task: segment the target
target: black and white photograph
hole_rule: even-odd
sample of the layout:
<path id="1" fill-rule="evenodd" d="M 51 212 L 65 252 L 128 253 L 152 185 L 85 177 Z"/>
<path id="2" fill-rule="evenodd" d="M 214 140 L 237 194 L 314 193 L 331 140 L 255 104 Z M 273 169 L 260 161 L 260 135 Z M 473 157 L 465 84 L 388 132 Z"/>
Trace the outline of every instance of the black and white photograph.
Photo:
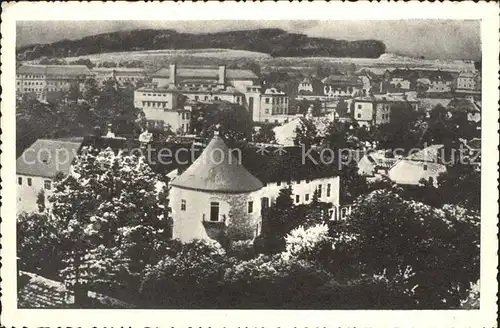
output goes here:
<path id="1" fill-rule="evenodd" d="M 498 98 L 498 85 L 489 85 L 483 72 L 499 73 L 485 64 L 484 20 L 476 19 L 377 18 L 365 19 L 279 19 L 189 19 L 170 17 L 163 19 L 120 19 L 109 14 L 109 19 L 91 20 L 59 16 L 50 20 L 26 19 L 15 21 L 14 83 L 2 93 L 11 92 L 12 106 L 1 110 L 11 112 L 12 139 L 2 138 L 2 148 L 16 150 L 10 187 L 2 186 L 3 206 L 8 192 L 9 216 L 1 215 L 15 231 L 2 227 L 2 234 L 12 234 L 14 265 L 7 268 L 15 280 L 14 308 L 21 310 L 61 309 L 184 310 L 389 310 L 461 310 L 468 314 L 485 308 L 484 253 L 496 268 L 497 197 L 497 150 L 484 142 L 498 142 L 498 104 L 485 96 L 487 88 Z M 485 223 L 494 242 L 484 243 Z M 495 185 L 485 192 L 485 179 Z M 485 158 L 491 174 L 485 178 Z"/>

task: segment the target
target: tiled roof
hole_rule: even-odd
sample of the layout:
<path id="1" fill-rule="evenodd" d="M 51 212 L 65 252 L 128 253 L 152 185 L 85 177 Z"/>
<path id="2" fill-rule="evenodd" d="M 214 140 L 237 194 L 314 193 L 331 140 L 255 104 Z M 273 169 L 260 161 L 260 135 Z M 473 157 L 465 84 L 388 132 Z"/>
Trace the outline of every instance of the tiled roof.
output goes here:
<path id="1" fill-rule="evenodd" d="M 190 189 L 208 191 L 232 193 L 241 193 L 254 191 L 263 187 L 262 182 L 245 169 L 240 162 L 240 158 L 236 158 L 226 145 L 222 138 L 215 136 L 202 153 L 179 177 L 172 182 L 172 186 Z"/>
<path id="2" fill-rule="evenodd" d="M 89 76 L 93 75 L 86 65 L 23 65 L 17 69 L 17 74 L 44 74 L 48 76 L 68 77 Z"/>
<path id="3" fill-rule="evenodd" d="M 65 287 L 64 283 L 46 278 L 36 274 L 22 271 L 19 271 L 18 298 L 18 308 L 68 308 L 73 304 L 74 300 L 70 291 Z M 133 308 L 134 306 L 107 296 L 92 292 L 88 292 L 88 296 L 93 304 L 97 308 Z"/>
<path id="4" fill-rule="evenodd" d="M 177 77 L 184 78 L 208 78 L 217 79 L 219 75 L 219 68 L 190 68 L 178 67 L 176 70 Z M 233 79 L 255 79 L 259 78 L 250 70 L 236 69 L 226 69 L 226 78 L 230 80 Z M 162 68 L 153 74 L 152 77 L 161 77 L 168 78 L 170 75 L 170 68 Z"/>
<path id="5" fill-rule="evenodd" d="M 405 159 L 415 161 L 430 162 L 439 162 L 440 158 L 440 151 L 443 147 L 442 143 L 437 145 L 433 145 L 425 148 L 417 152 L 410 155 Z"/>
<path id="6" fill-rule="evenodd" d="M 462 98 L 454 98 L 448 103 L 447 108 L 453 111 L 462 112 L 479 112 L 481 111 L 479 107 L 472 101 L 468 99 Z"/>
<path id="7" fill-rule="evenodd" d="M 114 72 L 115 75 L 137 75 L 146 76 L 146 73 L 144 69 L 140 68 L 128 68 L 118 67 L 116 68 L 96 68 L 92 69 L 93 74 L 94 73 L 101 74 L 110 74 Z"/>
<path id="8" fill-rule="evenodd" d="M 83 140 L 77 142 L 71 141 L 39 139 L 26 149 L 16 162 L 16 170 L 17 174 L 24 175 L 46 177 L 51 178 L 55 176 L 58 171 L 68 175 L 72 161 L 79 150 Z"/>
<path id="9" fill-rule="evenodd" d="M 351 77 L 343 75 L 332 75 L 322 80 L 322 82 L 326 85 L 340 85 L 357 86 L 361 86 L 364 84 L 356 77 Z"/>

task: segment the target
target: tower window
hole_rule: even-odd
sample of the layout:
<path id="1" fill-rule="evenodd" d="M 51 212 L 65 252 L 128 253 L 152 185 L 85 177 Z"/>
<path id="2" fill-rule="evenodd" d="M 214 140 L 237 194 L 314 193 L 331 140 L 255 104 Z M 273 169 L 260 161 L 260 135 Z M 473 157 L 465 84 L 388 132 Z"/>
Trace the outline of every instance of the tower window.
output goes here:
<path id="1" fill-rule="evenodd" d="M 21 185 L 22 185 L 22 177 L 18 177 L 18 184 Z"/>
<path id="2" fill-rule="evenodd" d="M 309 201 L 309 194 L 305 194 L 305 201 Z"/>
<path id="3" fill-rule="evenodd" d="M 32 184 L 32 178 L 27 178 L 27 182 L 28 186 L 31 186 Z"/>
<path id="4" fill-rule="evenodd" d="M 219 221 L 219 202 L 211 202 L 210 205 L 210 221 Z"/>
<path id="5" fill-rule="evenodd" d="M 327 184 L 327 197 L 330 197 L 331 191 L 331 184 Z"/>
<path id="6" fill-rule="evenodd" d="M 186 200 L 182 199 L 184 200 L 181 200 L 181 211 L 186 211 Z"/>
<path id="7" fill-rule="evenodd" d="M 300 195 L 295 195 L 295 202 L 298 203 L 300 202 Z"/>
<path id="8" fill-rule="evenodd" d="M 248 213 L 252 213 L 253 211 L 253 201 L 249 201 L 248 204 Z"/>
<path id="9" fill-rule="evenodd" d="M 51 188 L 51 181 L 49 180 L 45 180 L 44 183 L 44 187 L 46 190 L 50 190 Z"/>

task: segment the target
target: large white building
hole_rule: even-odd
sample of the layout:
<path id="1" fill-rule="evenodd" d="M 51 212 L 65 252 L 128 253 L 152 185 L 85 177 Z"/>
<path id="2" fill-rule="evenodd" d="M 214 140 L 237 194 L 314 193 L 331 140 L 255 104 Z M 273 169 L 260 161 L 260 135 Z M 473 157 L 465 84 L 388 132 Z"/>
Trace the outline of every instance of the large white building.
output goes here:
<path id="1" fill-rule="evenodd" d="M 77 156 L 82 144 L 83 140 L 66 141 L 62 140 L 55 140 L 39 139 L 26 149 L 16 161 L 17 189 L 17 212 L 34 212 L 38 211 L 38 206 L 37 201 L 40 193 L 43 192 L 45 203 L 48 206 L 47 197 L 51 195 L 53 191 L 53 181 L 59 171 L 65 175 L 70 175 L 71 166 L 72 162 Z"/>
<path id="2" fill-rule="evenodd" d="M 32 95 L 38 99 L 44 101 L 51 98 L 57 98 L 70 89 L 71 85 L 75 85 L 81 90 L 83 87 L 85 80 L 93 76 L 92 72 L 84 65 L 21 65 L 16 72 L 16 94 L 19 96 L 26 94 Z"/>
<path id="3" fill-rule="evenodd" d="M 417 152 L 409 155 L 409 156 L 396 162 L 388 171 L 388 177 L 394 182 L 398 184 L 411 185 L 419 185 L 422 180 L 429 182 L 436 186 L 438 185 L 438 178 L 440 174 L 447 171 L 446 167 L 442 162 L 444 156 L 443 151 L 443 145 L 432 145 Z"/>
<path id="4" fill-rule="evenodd" d="M 283 187 L 290 185 L 292 189 L 293 199 L 296 204 L 305 204 L 311 202 L 315 191 L 318 190 L 320 200 L 327 203 L 331 203 L 335 210 L 339 208 L 339 177 L 335 174 L 314 178 L 305 178 L 293 181 L 262 181 L 245 168 L 242 163 L 241 153 L 233 149 L 229 149 L 221 137 L 215 135 L 202 153 L 187 169 L 178 176 L 172 175 L 169 203 L 172 209 L 173 227 L 173 237 L 185 241 L 196 239 L 219 239 L 223 237 L 231 239 L 252 239 L 260 234 L 262 226 L 261 209 L 272 204 Z"/>
<path id="5" fill-rule="evenodd" d="M 382 96 L 361 97 L 353 99 L 354 109 L 354 118 L 360 126 L 370 127 L 389 123 L 391 120 L 391 115 L 393 108 L 403 105 L 411 106 L 414 111 L 418 110 L 418 101 L 414 100 L 406 99 L 403 97 L 399 97 L 387 95 Z"/>

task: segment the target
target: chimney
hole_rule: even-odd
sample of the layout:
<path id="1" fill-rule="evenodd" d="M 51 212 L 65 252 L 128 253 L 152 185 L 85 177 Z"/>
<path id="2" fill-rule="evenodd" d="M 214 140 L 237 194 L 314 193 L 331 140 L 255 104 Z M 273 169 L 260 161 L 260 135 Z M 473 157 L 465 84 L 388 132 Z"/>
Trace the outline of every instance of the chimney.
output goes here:
<path id="1" fill-rule="evenodd" d="M 169 84 L 172 85 L 176 85 L 176 77 L 177 71 L 176 64 L 170 64 L 169 79 Z"/>
<path id="2" fill-rule="evenodd" d="M 219 78 L 218 83 L 222 85 L 224 85 L 226 81 L 226 66 L 224 65 L 220 66 L 219 67 L 219 72 L 218 76 Z"/>

